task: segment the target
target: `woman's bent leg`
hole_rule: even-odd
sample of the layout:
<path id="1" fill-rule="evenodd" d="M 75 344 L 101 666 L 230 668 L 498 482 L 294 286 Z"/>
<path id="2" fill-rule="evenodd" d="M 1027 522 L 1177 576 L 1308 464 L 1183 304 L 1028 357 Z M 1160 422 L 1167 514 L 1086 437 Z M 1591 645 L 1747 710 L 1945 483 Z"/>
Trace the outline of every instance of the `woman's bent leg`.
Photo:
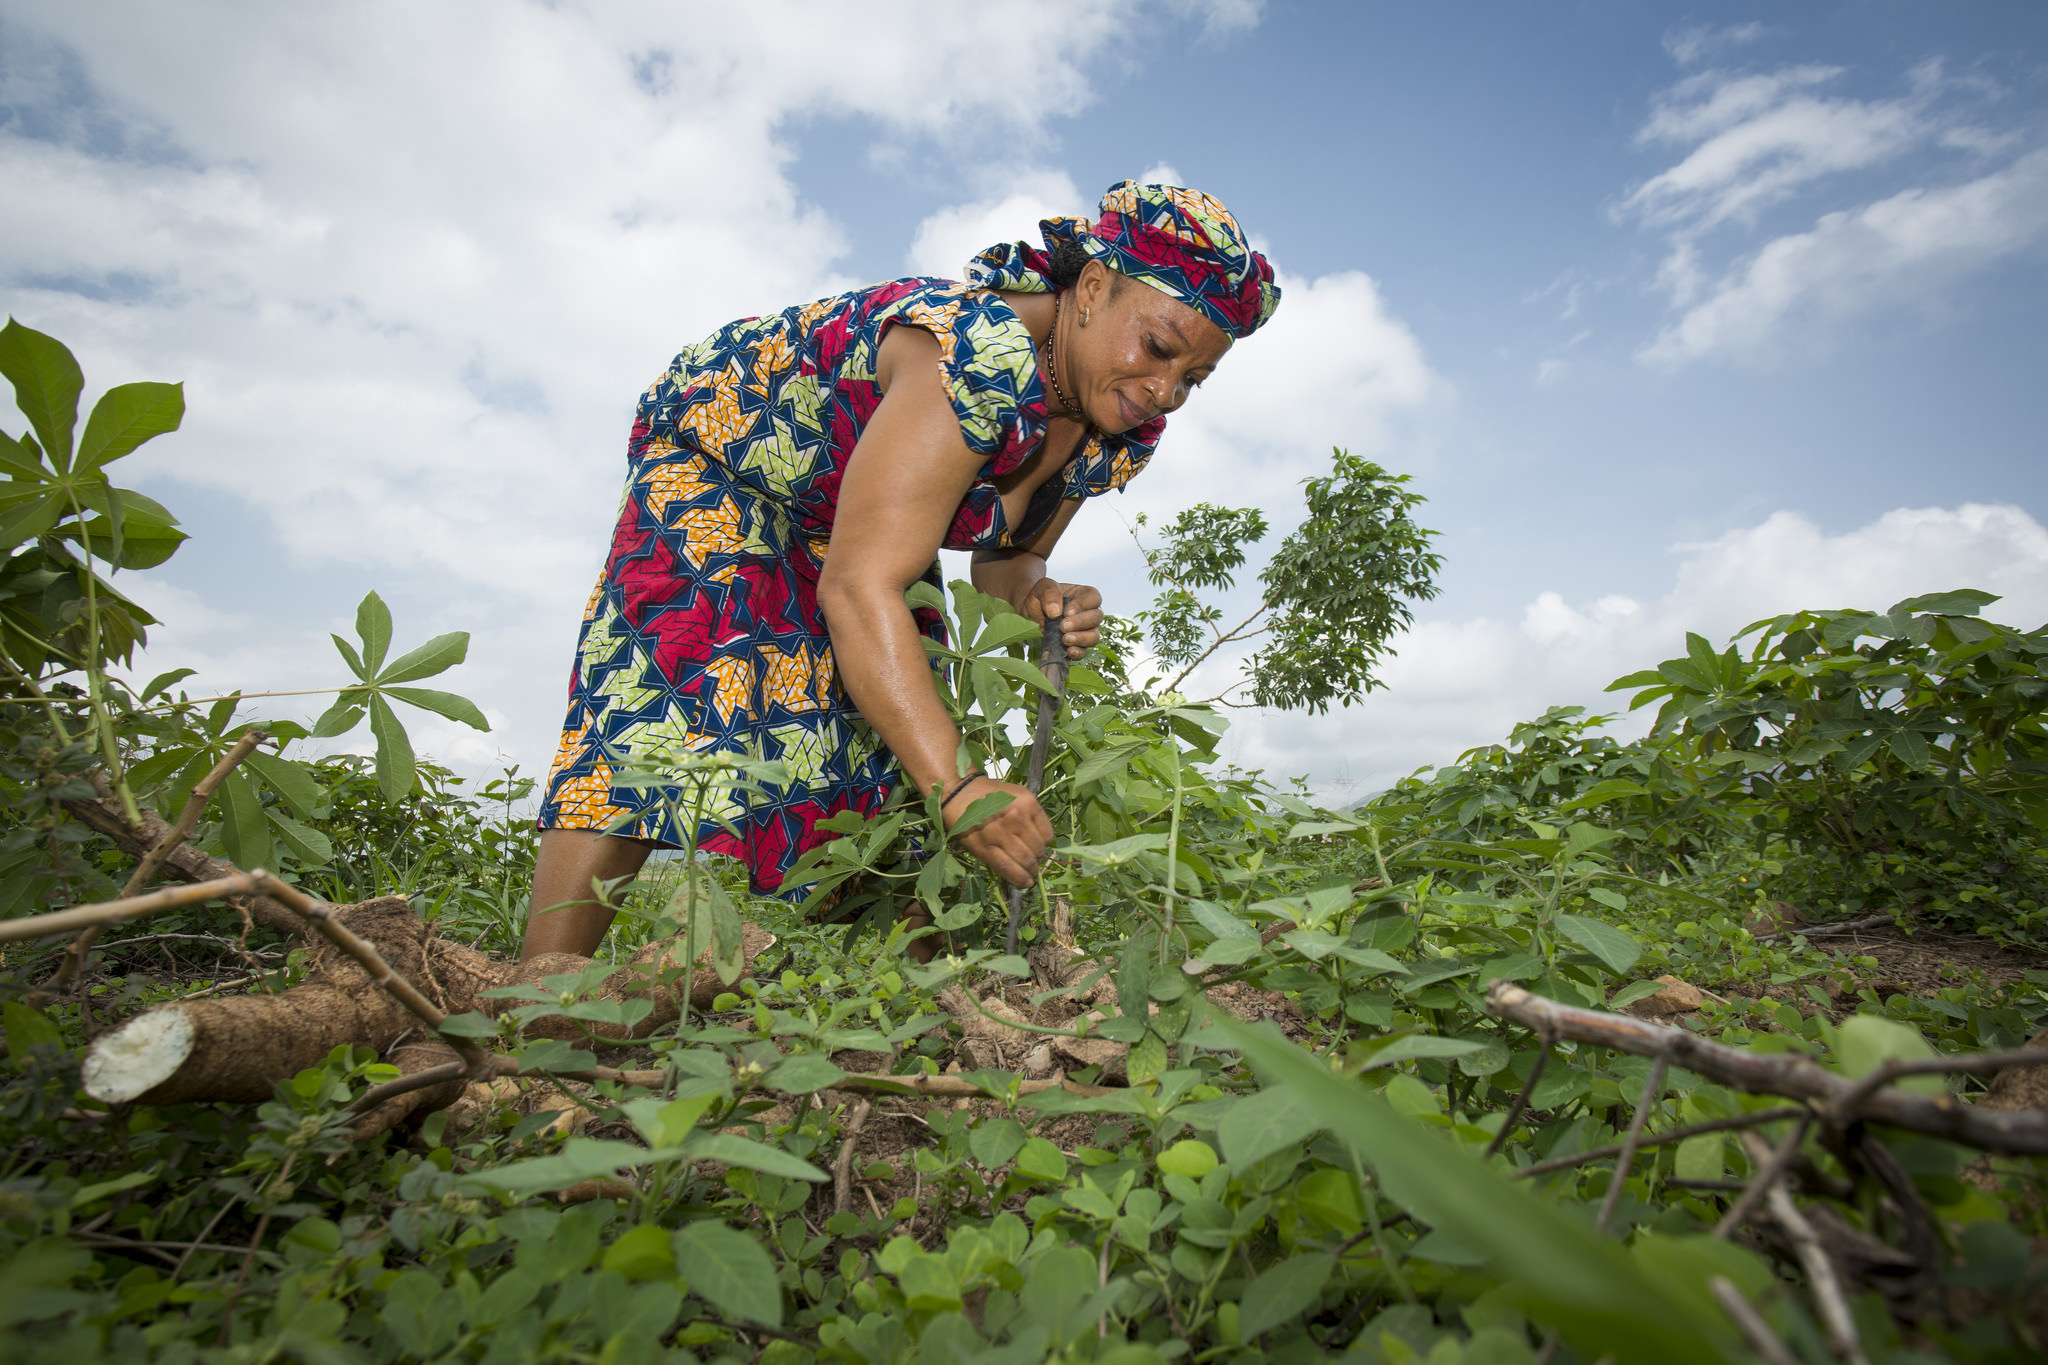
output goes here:
<path id="1" fill-rule="evenodd" d="M 541 832 L 531 895 L 528 924 L 521 952 L 522 960 L 549 953 L 593 954 L 613 921 L 613 912 L 591 897 L 592 879 L 608 880 L 636 875 L 655 845 L 646 841 L 581 829 L 553 828 Z"/>

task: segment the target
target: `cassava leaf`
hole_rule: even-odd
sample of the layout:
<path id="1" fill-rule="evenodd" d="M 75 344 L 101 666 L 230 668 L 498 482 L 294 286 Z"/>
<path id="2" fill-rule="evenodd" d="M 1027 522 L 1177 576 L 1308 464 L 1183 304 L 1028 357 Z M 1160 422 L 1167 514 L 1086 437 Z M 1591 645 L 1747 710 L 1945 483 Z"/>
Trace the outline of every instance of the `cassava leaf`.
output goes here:
<path id="1" fill-rule="evenodd" d="M 94 405 L 79 440 L 75 468 L 80 471 L 94 470 L 127 455 L 149 439 L 177 429 L 184 413 L 183 384 L 141 382 L 118 385 L 107 390 Z"/>
<path id="2" fill-rule="evenodd" d="M 389 800 L 397 800 L 407 793 L 414 784 L 416 768 L 414 753 L 407 732 L 383 697 L 372 694 L 368 708 L 371 728 L 376 740 L 375 768 L 380 789 Z"/>
<path id="3" fill-rule="evenodd" d="M 398 686 L 384 686 L 379 689 L 385 696 L 408 703 L 442 716 L 468 725 L 477 730 L 488 732 L 491 728 L 487 719 L 476 705 L 460 695 L 437 690 Z"/>

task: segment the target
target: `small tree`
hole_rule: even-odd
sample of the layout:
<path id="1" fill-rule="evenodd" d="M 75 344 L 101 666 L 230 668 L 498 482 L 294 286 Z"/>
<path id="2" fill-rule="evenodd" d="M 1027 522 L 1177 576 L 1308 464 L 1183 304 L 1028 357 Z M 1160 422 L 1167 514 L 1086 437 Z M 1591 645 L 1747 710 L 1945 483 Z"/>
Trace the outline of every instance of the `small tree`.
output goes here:
<path id="1" fill-rule="evenodd" d="M 1441 557 L 1430 549 L 1435 532 L 1417 525 L 1411 513 L 1426 500 L 1406 487 L 1410 479 L 1338 448 L 1330 475 L 1306 480 L 1306 518 L 1282 543 L 1259 577 L 1263 590 L 1258 604 L 1242 621 L 1225 630 L 1222 609 L 1199 596 L 1202 590 L 1229 590 L 1249 550 L 1269 530 L 1262 512 L 1203 503 L 1182 512 L 1164 531 L 1164 543 L 1144 549 L 1150 579 L 1164 591 L 1141 615 L 1158 659 L 1179 671 L 1165 686 L 1175 690 L 1198 666 L 1228 646 L 1265 637 L 1241 679 L 1210 700 L 1323 713 L 1334 699 L 1348 706 L 1383 684 L 1374 672 L 1381 659 L 1394 653 L 1387 641 L 1415 619 L 1409 603 L 1435 598 Z M 1249 686 L 1251 702 L 1229 702 L 1229 694 Z"/>

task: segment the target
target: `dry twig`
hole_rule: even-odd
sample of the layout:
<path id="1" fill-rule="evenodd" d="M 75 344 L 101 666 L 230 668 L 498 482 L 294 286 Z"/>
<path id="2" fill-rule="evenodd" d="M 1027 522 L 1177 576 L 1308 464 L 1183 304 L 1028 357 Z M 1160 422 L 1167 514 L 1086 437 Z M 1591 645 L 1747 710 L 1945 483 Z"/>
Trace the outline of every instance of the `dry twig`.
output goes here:
<path id="1" fill-rule="evenodd" d="M 231 896 L 249 894 L 266 885 L 278 884 L 261 871 L 255 873 L 239 874 L 185 886 L 37 915 L 0 921 L 0 942 L 18 941 L 103 926 L 131 918 Z"/>
<path id="2" fill-rule="evenodd" d="M 1638 1150 L 1643 1130 L 1650 1111 L 1660 1101 L 1669 1065 L 1668 1059 L 1661 1057 L 1655 1061 L 1642 1091 L 1619 1155 L 1619 1159 L 1596 1219 L 1595 1232 L 1602 1235 L 1606 1233 Z"/>
<path id="3" fill-rule="evenodd" d="M 1838 1107 L 1861 1083 L 1834 1074 L 1803 1055 L 1750 1053 L 1709 1041 L 1687 1031 L 1611 1013 L 1561 1004 L 1504 981 L 1495 983 L 1488 996 L 1487 1012 L 1539 1032 L 1647 1057 L 1669 1056 L 1672 1064 L 1750 1093 L 1774 1094 L 1806 1102 L 1835 1122 L 1872 1121 L 2005 1154 L 2048 1155 L 2048 1110 L 1993 1111 L 1974 1108 L 1949 1095 L 1925 1096 L 1888 1086 L 1864 1095 L 1848 1108 Z"/>
<path id="4" fill-rule="evenodd" d="M 1797 1117 L 1807 1112 L 1802 1106 L 1785 1106 L 1707 1121 L 1647 1135 L 1638 1144 L 1639 1148 L 1663 1145 L 1706 1133 L 1744 1128 L 1780 1119 Z M 1615 1143 L 1538 1163 L 1512 1172 L 1511 1179 L 1532 1178 L 1620 1154 L 1625 1144 Z"/>
<path id="5" fill-rule="evenodd" d="M 840 1148 L 833 1161 L 834 1197 L 834 1214 L 848 1212 L 852 1193 L 851 1170 L 856 1148 L 856 1140 L 871 1111 L 871 1101 L 860 1099 L 855 1102 L 841 1134 Z"/>
<path id="6" fill-rule="evenodd" d="M 1745 1149 L 1752 1153 L 1753 1176 L 1747 1187 L 1713 1229 L 1712 1236 L 1723 1240 L 1733 1235 L 1754 1209 L 1777 1185 L 1797 1154 L 1810 1122 L 1810 1115 L 1801 1115 L 1791 1130 L 1774 1150 L 1752 1131 L 1742 1133 Z"/>
<path id="7" fill-rule="evenodd" d="M 1542 1075 L 1555 1041 L 1549 1034 L 1541 1034 L 1541 1047 L 1527 1079 L 1515 1098 L 1502 1123 L 1488 1147 L 1486 1155 L 1489 1159 L 1498 1153 L 1508 1140 L 1527 1106 Z"/>
<path id="8" fill-rule="evenodd" d="M 1776 1335 L 1762 1316 L 1732 1281 L 1722 1276 L 1713 1276 L 1708 1286 L 1716 1299 L 1748 1340 L 1753 1350 L 1769 1365 L 1800 1365 L 1798 1359 Z"/>
<path id="9" fill-rule="evenodd" d="M 1826 1330 L 1831 1350 L 1848 1365 L 1868 1365 L 1842 1286 L 1834 1265 L 1809 1221 L 1800 1213 L 1782 1184 L 1773 1180 L 1768 1189 L 1769 1212 L 1793 1244 L 1813 1292 L 1816 1309 Z M 1742 1139 L 1754 1162 L 1769 1160 L 1769 1147 L 1755 1133 L 1744 1133 Z"/>

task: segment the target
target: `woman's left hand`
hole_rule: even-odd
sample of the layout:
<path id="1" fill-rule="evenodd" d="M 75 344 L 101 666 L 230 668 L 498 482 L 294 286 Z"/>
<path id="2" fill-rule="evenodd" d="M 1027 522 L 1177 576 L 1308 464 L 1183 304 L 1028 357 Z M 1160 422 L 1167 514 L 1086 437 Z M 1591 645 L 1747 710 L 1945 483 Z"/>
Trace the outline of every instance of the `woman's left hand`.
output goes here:
<path id="1" fill-rule="evenodd" d="M 1041 624 L 1050 619 L 1061 619 L 1068 660 L 1079 660 L 1087 650 L 1098 642 L 1102 617 L 1100 592 L 1093 586 L 1061 583 L 1050 578 L 1042 578 L 1031 588 L 1024 601 L 1018 604 L 1020 611 Z"/>

